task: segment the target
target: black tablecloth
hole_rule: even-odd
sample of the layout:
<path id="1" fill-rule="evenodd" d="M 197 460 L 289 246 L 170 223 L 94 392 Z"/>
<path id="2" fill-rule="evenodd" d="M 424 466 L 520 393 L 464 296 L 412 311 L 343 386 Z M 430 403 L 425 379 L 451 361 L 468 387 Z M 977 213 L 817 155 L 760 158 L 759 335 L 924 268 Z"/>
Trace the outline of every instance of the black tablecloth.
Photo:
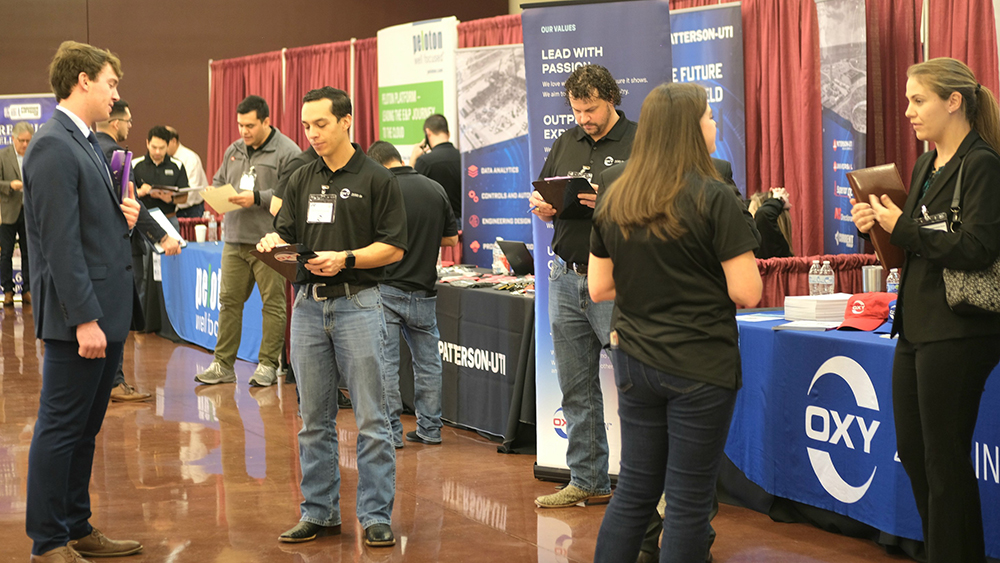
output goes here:
<path id="1" fill-rule="evenodd" d="M 503 441 L 500 451 L 508 453 L 526 453 L 533 450 L 535 412 L 534 319 L 534 299 L 491 289 L 467 289 L 438 284 L 437 314 L 443 360 L 442 417 L 448 423 L 476 430 Z M 409 353 L 403 341 L 401 345 L 400 386 L 404 408 L 413 412 L 413 381 Z"/>

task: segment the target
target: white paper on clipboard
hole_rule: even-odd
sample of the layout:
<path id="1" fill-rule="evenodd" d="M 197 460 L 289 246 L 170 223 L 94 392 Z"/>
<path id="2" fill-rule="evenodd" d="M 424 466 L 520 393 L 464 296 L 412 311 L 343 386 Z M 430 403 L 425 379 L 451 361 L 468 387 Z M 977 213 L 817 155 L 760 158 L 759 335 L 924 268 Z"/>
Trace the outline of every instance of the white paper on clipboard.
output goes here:
<path id="1" fill-rule="evenodd" d="M 187 247 L 187 243 L 170 222 L 160 208 L 150 208 L 148 211 L 150 215 L 166 232 L 168 236 L 178 241 L 181 248 Z M 165 252 L 159 242 L 155 242 L 153 246 L 155 251 L 159 254 L 163 254 Z"/>

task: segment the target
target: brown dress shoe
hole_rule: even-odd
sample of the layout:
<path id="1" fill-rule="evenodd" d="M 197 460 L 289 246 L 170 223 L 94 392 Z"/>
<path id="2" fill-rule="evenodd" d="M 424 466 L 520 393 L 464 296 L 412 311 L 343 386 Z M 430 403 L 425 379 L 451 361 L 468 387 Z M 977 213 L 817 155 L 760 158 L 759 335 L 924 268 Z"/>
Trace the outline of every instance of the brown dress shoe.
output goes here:
<path id="1" fill-rule="evenodd" d="M 79 555 L 80 554 L 68 546 L 64 546 L 49 551 L 41 555 L 31 555 L 30 562 L 33 563 L 89 563 Z"/>
<path id="2" fill-rule="evenodd" d="M 29 291 L 26 291 L 22 292 L 22 304 L 31 304 L 31 296 Z"/>
<path id="3" fill-rule="evenodd" d="M 127 383 L 121 383 L 112 390 L 110 397 L 111 401 L 116 402 L 139 402 L 148 400 L 151 396 L 149 393 L 140 393 Z"/>
<path id="4" fill-rule="evenodd" d="M 4 295 L 3 307 L 14 307 L 14 296 L 13 292 L 5 292 Z"/>
<path id="5" fill-rule="evenodd" d="M 144 547 L 138 542 L 130 540 L 124 540 L 118 541 L 109 539 L 97 529 L 93 528 L 90 534 L 79 539 L 70 542 L 70 546 L 77 552 L 82 555 L 90 557 L 110 557 L 131 555 L 140 552 Z"/>

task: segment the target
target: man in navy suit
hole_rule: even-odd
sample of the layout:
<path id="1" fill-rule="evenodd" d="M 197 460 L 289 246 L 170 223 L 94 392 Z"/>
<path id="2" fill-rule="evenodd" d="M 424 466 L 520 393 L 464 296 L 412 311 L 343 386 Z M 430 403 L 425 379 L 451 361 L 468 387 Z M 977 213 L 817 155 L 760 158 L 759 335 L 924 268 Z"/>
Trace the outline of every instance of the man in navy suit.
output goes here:
<path id="1" fill-rule="evenodd" d="M 60 46 L 50 66 L 50 82 L 59 104 L 53 116 L 36 134 L 24 159 L 24 207 L 28 236 L 36 336 L 45 342 L 40 404 L 29 455 L 27 494 L 26 529 L 33 542 L 31 561 L 35 563 L 82 561 L 81 556 L 109 556 L 137 554 L 143 547 L 136 541 L 112 541 L 90 525 L 89 484 L 97 435 L 103 421 L 115 373 L 132 320 L 133 301 L 120 296 L 134 294 L 129 232 L 137 220 L 139 207 L 133 191 L 124 199 L 119 188 L 114 187 L 104 158 L 90 124 L 108 119 L 113 103 L 120 98 L 116 89 L 122 73 L 118 58 L 106 50 L 67 40 Z"/>

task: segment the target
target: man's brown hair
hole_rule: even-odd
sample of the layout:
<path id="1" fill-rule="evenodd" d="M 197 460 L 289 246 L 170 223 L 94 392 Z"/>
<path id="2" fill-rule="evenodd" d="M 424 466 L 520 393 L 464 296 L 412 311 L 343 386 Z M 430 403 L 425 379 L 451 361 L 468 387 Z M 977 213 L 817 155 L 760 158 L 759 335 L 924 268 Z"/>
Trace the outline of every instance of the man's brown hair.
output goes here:
<path id="1" fill-rule="evenodd" d="M 97 48 L 90 45 L 73 41 L 65 41 L 59 47 L 49 67 L 50 84 L 58 102 L 68 98 L 78 81 L 79 74 L 84 71 L 91 80 L 95 80 L 105 65 L 110 64 L 113 70 L 120 80 L 123 75 L 119 58 L 107 50 Z"/>

